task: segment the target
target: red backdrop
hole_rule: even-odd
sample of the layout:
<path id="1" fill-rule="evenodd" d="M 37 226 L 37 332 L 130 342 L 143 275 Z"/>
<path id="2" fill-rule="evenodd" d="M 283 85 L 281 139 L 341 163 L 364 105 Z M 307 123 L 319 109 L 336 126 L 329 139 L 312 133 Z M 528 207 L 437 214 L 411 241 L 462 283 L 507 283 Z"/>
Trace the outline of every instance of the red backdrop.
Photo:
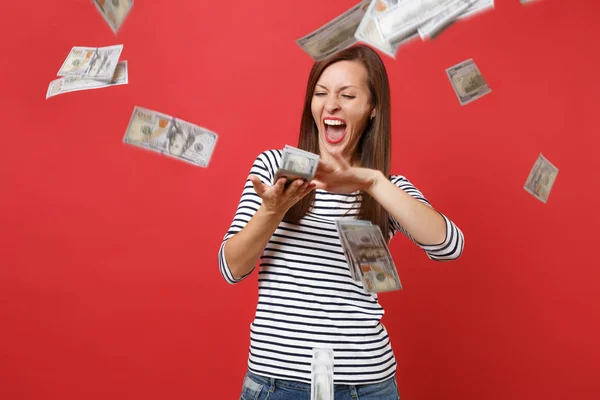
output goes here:
<path id="1" fill-rule="evenodd" d="M 116 38 L 89 0 L 47 1 L 2 2 L 2 124 L 4 150 L 0 163 L 1 194 L 0 343 L 0 399 L 237 399 L 247 360 L 249 328 L 257 299 L 256 274 L 237 286 L 227 285 L 218 273 L 217 250 L 232 218 L 250 165 L 260 151 L 296 143 L 306 80 L 312 61 L 293 41 L 351 7 L 357 0 L 323 0 L 242 2 L 139 0 Z M 599 233 L 597 172 L 599 81 L 598 1 L 546 1 L 522 6 L 518 0 L 499 0 L 496 9 L 452 27 L 432 43 L 416 41 L 400 49 L 396 60 L 384 56 L 392 84 L 393 171 L 411 179 L 437 207 L 455 221 L 466 235 L 465 255 L 457 262 L 445 264 L 432 262 L 404 237 L 396 237 L 391 246 L 405 290 L 380 296 L 398 364 L 398 379 L 402 399 L 597 399 L 599 395 L 599 265 L 596 249 Z M 155 109 L 212 129 L 220 135 L 210 167 L 203 169 L 123 145 L 122 138 L 134 105 Z M 86 92 L 72 93 L 45 100 L 46 90 L 72 46 L 103 46 L 124 43 L 122 58 L 129 60 L 130 85 Z M 444 70 L 468 58 L 474 59 L 494 92 L 461 108 Z M 561 170 L 546 205 L 524 192 L 523 184 L 540 151 Z"/>

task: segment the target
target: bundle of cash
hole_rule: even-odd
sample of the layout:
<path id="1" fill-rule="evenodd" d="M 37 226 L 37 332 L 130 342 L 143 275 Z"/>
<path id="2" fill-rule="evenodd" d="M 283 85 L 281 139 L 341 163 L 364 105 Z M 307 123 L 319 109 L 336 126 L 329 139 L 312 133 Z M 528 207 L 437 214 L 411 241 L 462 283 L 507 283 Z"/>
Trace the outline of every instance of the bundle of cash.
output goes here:
<path id="1" fill-rule="evenodd" d="M 214 150 L 218 137 L 215 133 L 209 130 L 175 118 L 168 115 L 136 106 L 123 139 L 125 143 L 156 152 L 202 167 L 207 167 Z"/>
<path id="2" fill-rule="evenodd" d="M 350 9 L 321 27 L 296 41 L 298 45 L 316 61 L 319 61 L 356 43 L 355 34 L 356 30 L 366 12 L 370 0 L 364 0 L 359 3 Z"/>
<path id="3" fill-rule="evenodd" d="M 96 7 L 112 30 L 116 34 L 133 7 L 133 0 L 93 0 Z"/>
<path id="4" fill-rule="evenodd" d="M 312 353 L 313 353 L 311 365 L 311 400 L 334 400 L 334 354 L 332 349 L 328 348 L 313 348 Z"/>
<path id="5" fill-rule="evenodd" d="M 302 179 L 306 181 L 311 181 L 314 177 L 319 163 L 320 157 L 319 155 L 290 146 L 286 145 L 283 150 L 280 165 L 275 174 L 275 182 L 280 178 L 286 178 L 288 184 L 289 183 L 296 179 Z"/>
<path id="6" fill-rule="evenodd" d="M 528 177 L 524 186 L 525 190 L 539 200 L 546 203 L 551 191 L 553 185 L 556 179 L 559 170 L 540 153 Z"/>
<path id="7" fill-rule="evenodd" d="M 112 80 L 108 82 L 71 76 L 60 78 L 51 82 L 47 90 L 46 99 L 58 95 L 65 93 L 77 91 L 97 89 L 114 86 L 128 84 L 128 65 L 127 61 L 122 61 L 118 63 Z"/>
<path id="8" fill-rule="evenodd" d="M 100 48 L 82 47 L 74 46 L 71 50 L 57 74 L 58 77 L 72 76 L 100 81 L 110 81 L 113 79 L 121 53 L 123 49 L 123 45 L 116 45 Z"/>
<path id="9" fill-rule="evenodd" d="M 379 227 L 367 221 L 348 219 L 337 219 L 336 226 L 340 240 L 350 271 L 352 279 L 361 283 L 366 291 L 374 293 L 384 292 L 403 289 L 392 257 L 386 242 Z"/>
<path id="10" fill-rule="evenodd" d="M 446 70 L 447 75 L 454 89 L 456 95 L 461 105 L 461 107 L 491 92 L 490 88 L 472 59 L 468 59 Z"/>

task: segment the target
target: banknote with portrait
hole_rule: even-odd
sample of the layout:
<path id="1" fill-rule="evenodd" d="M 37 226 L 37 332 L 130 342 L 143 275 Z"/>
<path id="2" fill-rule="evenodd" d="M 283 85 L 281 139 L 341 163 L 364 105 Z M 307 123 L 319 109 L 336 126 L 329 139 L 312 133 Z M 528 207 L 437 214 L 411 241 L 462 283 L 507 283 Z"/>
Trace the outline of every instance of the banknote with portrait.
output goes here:
<path id="1" fill-rule="evenodd" d="M 103 81 L 111 81 L 115 73 L 123 47 L 123 45 L 114 45 L 116 46 L 99 47 L 95 48 L 91 47 L 84 47 L 76 46 L 72 48 L 57 74 L 58 77 L 71 76 L 76 76 L 82 78 Z"/>
<path id="2" fill-rule="evenodd" d="M 458 99 L 461 105 L 463 106 L 476 100 L 487 94 L 491 93 L 491 90 L 473 59 L 469 59 L 447 69 L 446 72 Z"/>
<path id="3" fill-rule="evenodd" d="M 116 34 L 132 10 L 134 4 L 133 0 L 93 0 L 94 4 L 104 19 L 112 30 Z"/>
<path id="4" fill-rule="evenodd" d="M 401 284 L 396 267 L 386 242 L 378 225 L 352 222 L 348 223 L 343 219 L 336 223 L 342 247 L 347 259 L 350 259 L 349 267 L 354 280 L 361 281 L 365 290 L 374 293 L 384 292 L 403 289 Z"/>
<path id="5" fill-rule="evenodd" d="M 125 60 L 118 63 L 113 77 L 111 81 L 101 81 L 73 76 L 62 77 L 51 82 L 47 90 L 46 99 L 62 94 L 77 91 L 90 90 L 128 84 L 128 62 Z"/>
<path id="6" fill-rule="evenodd" d="M 526 191 L 539 200 L 546 203 L 558 174 L 559 170 L 547 159 L 540 153 L 525 183 L 524 188 Z"/>
<path id="7" fill-rule="evenodd" d="M 207 129 L 160 112 L 155 111 L 136 106 L 132 115 L 123 139 L 124 143 L 155 152 L 201 167 L 207 167 L 215 148 L 218 138 L 217 134 Z"/>
<path id="8" fill-rule="evenodd" d="M 355 34 L 356 30 L 362 19 L 369 5 L 370 0 L 363 0 L 345 12 L 316 30 L 297 40 L 297 44 L 317 62 L 356 43 Z"/>

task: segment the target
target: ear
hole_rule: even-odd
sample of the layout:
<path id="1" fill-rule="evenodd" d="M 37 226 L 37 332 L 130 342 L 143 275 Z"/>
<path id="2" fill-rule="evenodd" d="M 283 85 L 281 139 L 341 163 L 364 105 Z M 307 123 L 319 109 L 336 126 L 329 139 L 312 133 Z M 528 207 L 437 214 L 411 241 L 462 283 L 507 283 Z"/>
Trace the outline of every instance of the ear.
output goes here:
<path id="1" fill-rule="evenodd" d="M 375 116 L 376 114 L 376 110 L 374 107 L 371 112 L 370 117 L 372 120 Z"/>

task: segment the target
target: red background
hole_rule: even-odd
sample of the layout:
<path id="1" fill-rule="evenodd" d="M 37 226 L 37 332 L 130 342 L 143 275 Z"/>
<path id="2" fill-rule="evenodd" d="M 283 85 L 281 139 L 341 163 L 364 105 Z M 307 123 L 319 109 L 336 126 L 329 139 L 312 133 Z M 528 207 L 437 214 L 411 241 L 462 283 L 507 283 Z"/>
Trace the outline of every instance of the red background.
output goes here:
<path id="1" fill-rule="evenodd" d="M 218 273 L 217 250 L 234 214 L 250 165 L 260 151 L 296 143 L 305 86 L 312 61 L 294 41 L 351 7 L 357 0 L 256 1 L 246 2 L 139 0 L 116 38 L 89 0 L 49 1 L 2 1 L 2 133 L 0 217 L 0 399 L 232 399 L 239 398 L 257 295 L 256 274 L 237 286 L 227 285 Z M 545 0 L 524 6 L 517 0 L 498 0 L 496 9 L 453 26 L 433 42 L 416 41 L 400 49 L 396 61 L 384 55 L 392 86 L 393 172 L 405 175 L 465 232 L 465 255 L 455 263 L 434 263 L 404 237 L 396 237 L 391 246 L 405 290 L 380 296 L 398 364 L 398 380 L 402 399 L 596 399 L 600 397 L 598 214 L 598 127 L 600 42 L 598 38 L 599 2 L 591 0 L 574 2 Z M 199 168 L 124 145 L 121 140 L 135 104 L 157 110 L 211 129 L 220 135 L 209 169 Z M 45 92 L 72 46 L 103 46 L 124 43 L 122 58 L 129 60 L 130 85 L 62 95 L 45 101 Z M 461 108 L 444 69 L 473 57 L 494 92 Z M 546 205 L 524 192 L 523 185 L 540 151 L 561 170 Z"/>

